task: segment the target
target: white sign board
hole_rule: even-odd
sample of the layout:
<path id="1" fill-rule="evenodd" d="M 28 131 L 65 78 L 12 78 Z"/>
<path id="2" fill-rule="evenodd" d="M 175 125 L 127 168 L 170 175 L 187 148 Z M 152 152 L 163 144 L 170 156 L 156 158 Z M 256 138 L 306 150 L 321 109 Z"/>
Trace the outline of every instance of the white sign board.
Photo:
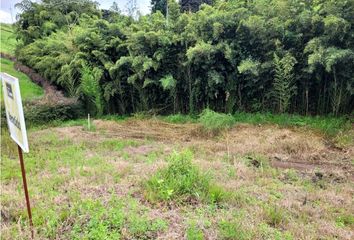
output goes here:
<path id="1" fill-rule="evenodd" d="M 7 121 L 10 134 L 12 139 L 21 147 L 24 152 L 29 152 L 26 128 L 25 123 L 19 85 L 19 80 L 16 78 L 9 75 L 5 73 L 0 73 L 0 76 L 2 81 L 4 101 Z"/>

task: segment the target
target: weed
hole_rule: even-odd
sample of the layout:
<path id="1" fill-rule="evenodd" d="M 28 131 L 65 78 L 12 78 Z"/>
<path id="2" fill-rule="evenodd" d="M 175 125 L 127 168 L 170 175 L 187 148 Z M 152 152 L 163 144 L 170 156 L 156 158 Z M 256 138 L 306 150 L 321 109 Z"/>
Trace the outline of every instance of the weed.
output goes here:
<path id="1" fill-rule="evenodd" d="M 138 142 L 137 142 L 133 140 L 127 140 L 113 139 L 109 139 L 111 140 L 107 140 L 100 143 L 100 147 L 107 150 L 121 151 L 122 150 L 126 147 L 131 146 L 135 146 L 135 147 L 139 145 Z"/>
<path id="2" fill-rule="evenodd" d="M 140 207 L 136 200 L 130 199 L 120 199 L 112 197 L 107 205 L 103 205 L 101 202 L 93 200 L 85 200 L 75 207 L 76 211 L 75 215 L 71 217 L 78 219 L 75 222 L 69 237 L 75 239 L 118 239 L 122 238 L 129 239 L 148 239 L 155 238 L 158 231 L 164 231 L 167 227 L 167 223 L 160 219 L 149 220 L 145 213 L 146 209 Z M 127 209 L 125 204 L 130 205 Z"/>
<path id="3" fill-rule="evenodd" d="M 261 239 L 265 239 L 284 240 L 292 240 L 294 239 L 291 233 L 287 232 L 284 232 L 284 233 L 272 227 L 267 224 L 261 223 L 259 226 L 259 234 Z"/>
<path id="4" fill-rule="evenodd" d="M 146 162 L 150 164 L 152 164 L 157 161 L 158 158 L 161 153 L 156 151 L 152 151 L 151 153 L 150 151 L 146 157 Z"/>
<path id="5" fill-rule="evenodd" d="M 265 206 L 264 209 L 265 217 L 266 221 L 269 225 L 273 227 L 277 227 L 283 223 L 284 223 L 287 221 L 286 212 L 281 208 L 274 205 L 275 206 Z"/>
<path id="6" fill-rule="evenodd" d="M 235 219 L 231 221 L 226 221 L 224 220 L 219 223 L 219 231 L 220 239 L 229 240 L 245 240 L 252 239 L 253 234 L 252 232 L 245 229 L 242 225 L 239 220 Z"/>
<path id="7" fill-rule="evenodd" d="M 180 153 L 174 152 L 169 159 L 169 165 L 165 168 L 160 170 L 151 178 L 145 183 L 145 197 L 152 202 L 161 201 L 165 202 L 172 201 L 179 204 L 187 203 L 191 203 L 202 200 L 217 203 L 223 199 L 225 192 L 219 187 L 215 186 L 210 183 L 210 177 L 206 174 L 202 174 L 196 166 L 192 164 L 193 153 L 187 150 Z"/>
<path id="8" fill-rule="evenodd" d="M 202 230 L 198 228 L 198 227 L 194 222 L 192 223 L 191 223 L 187 229 L 186 233 L 187 237 L 187 240 L 203 240 L 204 238 L 204 234 Z"/>
<path id="9" fill-rule="evenodd" d="M 207 176 L 200 173 L 198 169 L 192 163 L 193 154 L 189 151 L 185 151 L 180 153 L 173 153 L 170 157 L 169 164 L 166 168 L 159 171 L 152 178 L 148 180 L 145 187 L 146 189 L 146 197 L 153 202 L 158 200 L 167 201 L 172 199 L 175 201 L 181 202 L 197 200 L 205 196 L 206 196 L 210 184 Z"/>
<path id="10" fill-rule="evenodd" d="M 222 130 L 227 129 L 233 126 L 234 122 L 235 122 L 233 117 L 232 116 L 228 114 L 218 113 L 213 111 L 209 109 L 205 109 L 200 115 L 199 120 L 203 127 L 206 131 L 215 134 L 219 133 Z"/>
<path id="11" fill-rule="evenodd" d="M 349 214 L 346 214 L 342 215 L 336 218 L 336 222 L 337 226 L 342 227 L 348 226 L 349 227 L 353 227 L 354 225 L 354 216 Z"/>
<path id="12" fill-rule="evenodd" d="M 230 197 L 230 193 L 226 191 L 225 190 L 225 189 L 219 186 L 215 185 L 210 185 L 209 189 L 209 193 L 208 200 L 213 204 L 218 204 L 224 201 Z"/>
<path id="13" fill-rule="evenodd" d="M 240 207 L 247 205 L 253 205 L 256 203 L 256 199 L 249 193 L 248 193 L 241 189 L 242 190 L 233 191 L 226 196 L 225 201 L 232 205 Z"/>

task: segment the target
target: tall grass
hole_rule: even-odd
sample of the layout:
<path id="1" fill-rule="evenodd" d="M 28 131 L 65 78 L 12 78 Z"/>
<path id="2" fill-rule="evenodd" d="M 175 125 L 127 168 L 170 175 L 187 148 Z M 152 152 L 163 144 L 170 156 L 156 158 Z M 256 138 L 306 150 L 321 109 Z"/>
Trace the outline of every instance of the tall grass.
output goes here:
<path id="1" fill-rule="evenodd" d="M 351 128 L 351 124 L 349 120 L 344 117 L 317 116 L 304 116 L 292 114 L 283 114 L 261 113 L 248 113 L 240 112 L 233 115 L 235 122 L 238 122 L 254 124 L 276 124 L 280 126 L 284 126 L 289 127 L 289 126 L 300 127 L 306 127 L 311 129 L 318 130 L 326 135 L 333 136 L 337 134 L 341 131 L 344 131 Z"/>
<path id="2" fill-rule="evenodd" d="M 276 124 L 285 127 L 301 127 L 316 130 L 330 137 L 333 137 L 340 133 L 351 129 L 352 122 L 346 117 L 318 116 L 303 116 L 295 114 L 283 114 L 261 113 L 252 113 L 238 112 L 232 115 L 229 115 L 221 113 L 217 113 L 209 109 L 205 109 L 199 116 L 184 115 L 178 114 L 161 118 L 167 122 L 180 123 L 185 123 L 198 122 L 203 125 L 204 128 L 208 130 L 219 130 L 224 128 L 228 128 L 237 123 L 247 123 L 256 125 L 261 124 Z"/>

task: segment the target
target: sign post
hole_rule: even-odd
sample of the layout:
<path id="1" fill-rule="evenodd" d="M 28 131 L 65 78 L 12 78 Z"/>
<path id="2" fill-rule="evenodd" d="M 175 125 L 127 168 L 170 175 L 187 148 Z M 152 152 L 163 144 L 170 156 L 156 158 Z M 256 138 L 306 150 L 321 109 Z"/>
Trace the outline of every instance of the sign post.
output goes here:
<path id="1" fill-rule="evenodd" d="M 2 80 L 3 88 L 4 103 L 5 107 L 7 122 L 11 138 L 15 141 L 18 147 L 18 152 L 19 156 L 22 175 L 23 185 L 25 194 L 27 210 L 31 229 L 31 233 L 32 239 L 34 234 L 30 202 L 27 185 L 26 175 L 24 163 L 23 158 L 23 151 L 27 153 L 29 150 L 24 116 L 21 97 L 18 79 L 9 75 L 5 73 L 0 73 L 0 76 Z"/>

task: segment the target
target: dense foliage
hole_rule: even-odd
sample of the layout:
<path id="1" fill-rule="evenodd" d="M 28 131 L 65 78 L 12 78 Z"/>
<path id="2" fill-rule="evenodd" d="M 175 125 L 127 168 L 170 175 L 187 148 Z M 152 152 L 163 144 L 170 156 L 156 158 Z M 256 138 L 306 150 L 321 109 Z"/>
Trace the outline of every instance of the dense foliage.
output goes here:
<path id="1" fill-rule="evenodd" d="M 135 8 L 130 8 L 130 16 L 122 15 L 117 7 L 104 11 L 98 10 L 96 4 L 88 0 L 67 1 L 47 0 L 37 3 L 24 0 L 20 5 L 23 11 L 17 24 L 17 36 L 25 44 L 18 47 L 17 56 L 21 61 L 30 66 L 60 87 L 70 96 L 79 96 L 87 105 L 89 111 L 96 114 L 109 113 L 124 114 L 152 109 L 168 112 L 196 113 L 206 108 L 229 113 L 237 111 L 268 111 L 307 114 L 340 114 L 353 112 L 354 103 L 354 0 L 276 0 L 180 1 L 181 6 L 173 0 L 151 2 L 157 4 L 154 13 L 139 17 Z M 196 3 L 197 8 L 186 11 L 184 4 L 191 6 Z M 165 15 L 160 12 L 168 2 Z"/>

